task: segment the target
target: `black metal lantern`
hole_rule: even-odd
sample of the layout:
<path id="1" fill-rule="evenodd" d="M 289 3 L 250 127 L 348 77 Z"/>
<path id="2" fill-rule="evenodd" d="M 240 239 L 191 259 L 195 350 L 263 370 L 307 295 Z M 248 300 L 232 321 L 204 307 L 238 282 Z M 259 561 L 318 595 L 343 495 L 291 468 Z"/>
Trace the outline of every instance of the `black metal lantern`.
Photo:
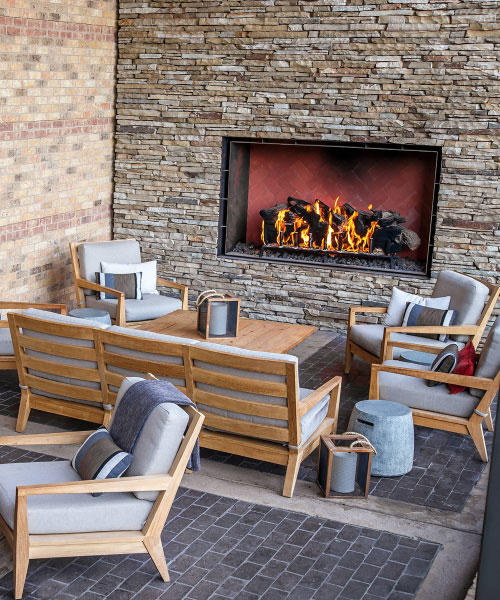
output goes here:
<path id="1" fill-rule="evenodd" d="M 367 498 L 369 492 L 372 457 L 375 450 L 368 440 L 360 434 L 346 432 L 345 434 L 320 436 L 319 456 L 317 474 L 317 483 L 326 498 Z M 347 480 L 350 474 L 352 478 L 351 487 Z"/>
<path id="2" fill-rule="evenodd" d="M 197 301 L 198 318 L 197 323 L 198 330 L 206 339 L 221 338 L 232 338 L 237 336 L 239 324 L 240 300 L 228 293 L 219 293 L 214 290 L 207 290 L 199 295 Z"/>

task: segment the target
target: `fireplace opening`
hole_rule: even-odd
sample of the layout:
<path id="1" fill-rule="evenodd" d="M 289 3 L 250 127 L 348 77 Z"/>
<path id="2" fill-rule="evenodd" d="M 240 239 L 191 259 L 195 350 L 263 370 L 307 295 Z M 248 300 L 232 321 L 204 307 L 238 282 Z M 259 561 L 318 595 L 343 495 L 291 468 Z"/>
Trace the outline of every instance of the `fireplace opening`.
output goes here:
<path id="1" fill-rule="evenodd" d="M 226 138 L 223 146 L 219 232 L 219 254 L 228 258 L 304 264 L 333 268 L 396 272 L 401 274 L 426 276 L 430 274 L 441 156 L 440 148 L 422 146 L 296 142 Z"/>

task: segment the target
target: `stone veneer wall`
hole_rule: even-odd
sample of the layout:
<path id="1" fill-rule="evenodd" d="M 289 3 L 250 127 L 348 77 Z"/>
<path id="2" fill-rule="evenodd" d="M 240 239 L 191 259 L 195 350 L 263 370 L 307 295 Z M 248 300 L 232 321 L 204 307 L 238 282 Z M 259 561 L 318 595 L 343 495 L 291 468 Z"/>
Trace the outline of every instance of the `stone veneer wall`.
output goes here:
<path id="1" fill-rule="evenodd" d="M 193 296 L 207 287 L 237 293 L 247 314 L 334 328 L 345 325 L 348 307 L 361 301 L 389 299 L 393 284 L 428 294 L 434 281 L 383 275 L 223 259 L 217 257 L 217 229 L 219 209 L 221 149 L 222 135 L 311 140 L 336 140 L 440 145 L 444 148 L 433 276 L 441 269 L 454 268 L 493 280 L 498 277 L 500 193 L 499 177 L 500 89 L 499 74 L 500 24 L 494 20 L 498 2 L 458 1 L 387 2 L 331 0 L 159 1 L 120 0 L 119 6 L 116 159 L 115 168 L 114 231 L 115 237 L 137 236 L 147 257 L 160 259 L 162 274 L 191 285 Z"/>
<path id="2" fill-rule="evenodd" d="M 102 239 L 110 237 L 113 176 L 114 97 L 116 52 L 116 0 L 10 0 L 0 4 L 1 87 L 0 112 L 0 299 L 11 300 L 75 302 L 68 247 L 70 241 L 81 239 Z"/>

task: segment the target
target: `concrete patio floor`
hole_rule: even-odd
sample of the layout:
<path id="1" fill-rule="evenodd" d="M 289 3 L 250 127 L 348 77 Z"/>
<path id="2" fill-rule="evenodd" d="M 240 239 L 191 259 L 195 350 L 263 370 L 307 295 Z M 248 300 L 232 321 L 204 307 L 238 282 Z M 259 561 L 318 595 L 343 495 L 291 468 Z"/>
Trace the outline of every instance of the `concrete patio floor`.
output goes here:
<path id="1" fill-rule="evenodd" d="M 260 472 L 210 460 L 202 460 L 201 472 L 185 476 L 182 483 L 183 487 L 262 505 L 304 513 L 311 516 L 330 519 L 353 525 L 371 528 L 441 544 L 442 547 L 416 596 L 417 600 L 436 598 L 443 600 L 462 600 L 465 596 L 477 569 L 488 474 L 488 467 L 484 471 L 461 512 L 446 511 L 392 500 L 371 495 L 367 500 L 328 500 L 322 497 L 315 483 L 298 479 L 293 499 L 281 497 L 282 477 L 276 474 Z M 331 332 L 319 331 L 310 338 L 295 348 L 294 352 L 302 362 L 339 335 Z M 28 449 L 64 458 L 71 458 L 75 447 L 61 446 L 29 447 Z M 0 434 L 12 434 L 14 427 L 14 418 L 0 415 Z M 56 427 L 28 422 L 27 433 L 57 431 Z M 0 574 L 10 559 L 9 553 L 0 541 Z M 367 365 L 359 364 L 359 369 L 369 369 Z"/>

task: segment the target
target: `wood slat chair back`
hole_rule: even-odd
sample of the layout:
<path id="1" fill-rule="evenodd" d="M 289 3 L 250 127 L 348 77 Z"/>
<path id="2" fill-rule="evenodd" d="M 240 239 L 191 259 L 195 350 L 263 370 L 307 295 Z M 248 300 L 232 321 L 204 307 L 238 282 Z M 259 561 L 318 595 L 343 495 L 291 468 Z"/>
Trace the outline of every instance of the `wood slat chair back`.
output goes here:
<path id="1" fill-rule="evenodd" d="M 10 312 L 8 316 L 21 390 L 21 399 L 16 428 L 18 432 L 24 431 L 31 408 L 100 424 L 107 424 L 110 418 L 112 406 L 105 406 L 101 392 L 100 380 L 94 343 L 93 328 L 53 322 Z"/>
<path id="2" fill-rule="evenodd" d="M 205 426 L 230 433 L 298 446 L 301 441 L 300 422 L 298 412 L 299 389 L 297 364 L 283 360 L 255 358 L 200 348 L 194 346 L 189 348 L 189 363 L 187 385 L 187 392 L 205 416 Z"/>
<path id="3" fill-rule="evenodd" d="M 181 343 L 174 343 L 97 329 L 93 333 L 97 355 L 98 367 L 100 373 L 104 404 L 115 405 L 117 393 L 124 378 L 133 376 L 145 378 L 148 373 L 155 375 L 158 379 L 166 379 L 178 388 L 181 392 L 186 393 L 186 371 L 185 364 L 187 356 L 187 351 Z"/>
<path id="4" fill-rule="evenodd" d="M 18 302 L 4 301 L 0 301 L 0 311 L 17 310 L 24 310 L 30 308 L 34 308 L 44 310 L 56 310 L 60 312 L 60 314 L 66 314 L 66 307 L 64 304 L 46 303 Z M 0 355 L 0 370 L 16 370 L 17 366 L 16 365 L 15 356 L 12 354 L 7 354 L 3 355 Z M 0 318 L 0 329 L 9 329 L 8 318 Z"/>

